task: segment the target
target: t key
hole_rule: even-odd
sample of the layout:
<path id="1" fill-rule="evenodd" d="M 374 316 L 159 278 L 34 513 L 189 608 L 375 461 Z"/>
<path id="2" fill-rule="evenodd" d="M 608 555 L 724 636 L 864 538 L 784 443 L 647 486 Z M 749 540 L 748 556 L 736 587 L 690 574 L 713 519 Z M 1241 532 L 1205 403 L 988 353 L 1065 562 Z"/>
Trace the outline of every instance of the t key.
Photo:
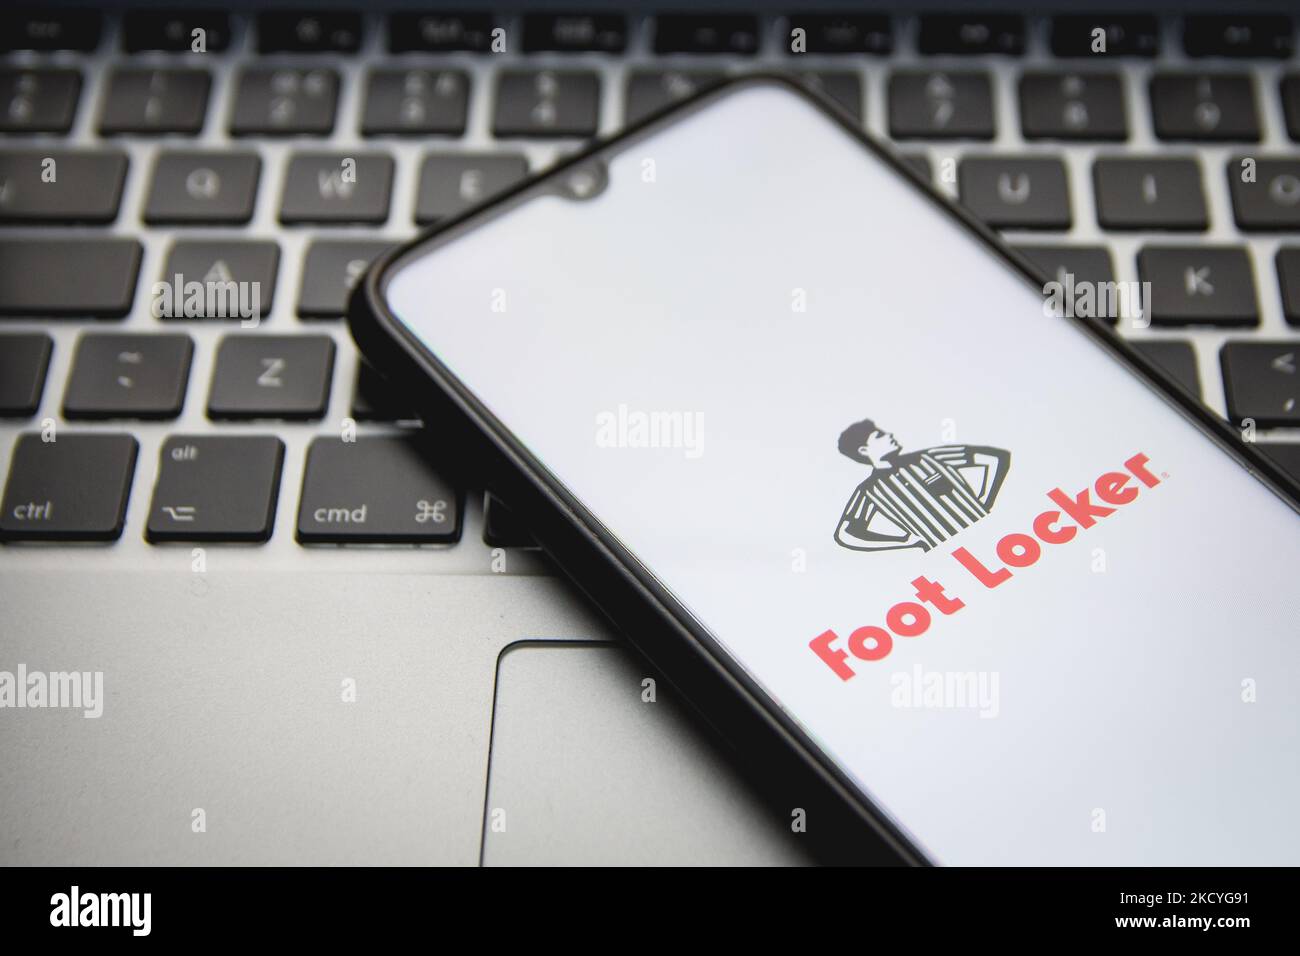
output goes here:
<path id="1" fill-rule="evenodd" d="M 158 480 L 155 486 L 145 537 L 152 542 L 177 541 L 265 541 L 270 537 L 274 521 L 284 449 L 283 443 L 274 436 L 171 436 L 161 448 Z"/>
<path id="2" fill-rule="evenodd" d="M 0 513 L 0 540 L 60 540 L 109 541 L 121 537 L 138 448 L 135 438 L 124 434 L 59 434 L 56 441 L 45 442 L 37 432 L 21 434 L 14 449 Z"/>

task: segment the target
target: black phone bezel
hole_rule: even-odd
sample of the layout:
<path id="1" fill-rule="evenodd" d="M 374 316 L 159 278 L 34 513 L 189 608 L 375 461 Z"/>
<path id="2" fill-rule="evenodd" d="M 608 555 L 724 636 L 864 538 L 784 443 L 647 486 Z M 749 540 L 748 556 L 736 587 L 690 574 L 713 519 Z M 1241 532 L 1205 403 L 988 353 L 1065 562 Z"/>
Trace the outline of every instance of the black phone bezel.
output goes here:
<path id="1" fill-rule="evenodd" d="M 415 402 L 436 431 L 454 474 L 492 489 L 526 517 L 539 543 L 573 581 L 680 691 L 751 767 L 778 805 L 785 807 L 815 806 L 819 816 L 809 816 L 807 830 L 818 858 L 832 862 L 881 862 L 882 848 L 909 865 L 933 862 L 898 821 L 861 789 L 785 714 L 658 583 L 523 446 L 388 309 L 383 290 L 394 269 L 410 255 L 444 243 L 540 193 L 561 190 L 566 172 L 627 146 L 721 98 L 754 85 L 776 85 L 806 100 L 966 229 L 1041 292 L 1044 278 L 1029 262 L 971 214 L 936 191 L 889 148 L 875 141 L 841 108 L 781 74 L 752 73 L 725 81 L 648 116 L 611 137 L 604 138 L 385 253 L 372 265 L 349 299 L 348 324 L 361 352 Z M 1280 466 L 1242 441 L 1229 423 L 1214 416 L 1168 374 L 1099 322 L 1063 316 L 1118 359 L 1291 507 L 1300 511 L 1300 489 Z"/>

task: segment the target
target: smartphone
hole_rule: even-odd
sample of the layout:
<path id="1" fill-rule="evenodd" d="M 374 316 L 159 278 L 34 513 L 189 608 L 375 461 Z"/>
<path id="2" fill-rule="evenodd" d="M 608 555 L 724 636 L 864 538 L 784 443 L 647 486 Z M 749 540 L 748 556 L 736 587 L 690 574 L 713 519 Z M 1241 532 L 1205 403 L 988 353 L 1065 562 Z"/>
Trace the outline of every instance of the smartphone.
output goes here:
<path id="1" fill-rule="evenodd" d="M 786 782 L 815 780 L 841 814 L 789 805 L 790 826 L 848 841 L 853 827 L 869 830 L 907 862 L 958 864 L 1295 864 L 1300 862 L 1300 586 L 1300 545 L 1294 489 L 1281 471 L 1096 321 L 1049 313 L 1042 278 L 986 228 L 932 191 L 835 108 L 777 76 L 734 80 L 577 155 L 384 257 L 353 295 L 350 322 L 364 354 L 420 404 L 470 469 L 525 514 L 543 547 L 744 754 Z"/>

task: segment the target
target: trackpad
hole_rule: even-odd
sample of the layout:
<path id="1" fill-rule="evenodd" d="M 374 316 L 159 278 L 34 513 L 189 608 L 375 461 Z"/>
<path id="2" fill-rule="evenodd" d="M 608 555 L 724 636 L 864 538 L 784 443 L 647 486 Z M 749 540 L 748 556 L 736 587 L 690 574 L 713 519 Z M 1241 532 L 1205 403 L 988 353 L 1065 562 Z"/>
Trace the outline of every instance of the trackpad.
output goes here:
<path id="1" fill-rule="evenodd" d="M 717 749 L 690 720 L 668 684 L 657 680 L 651 702 L 644 665 L 628 650 L 613 644 L 525 643 L 508 648 L 500 658 L 484 831 L 484 864 L 626 864 L 705 865 L 798 864 L 810 862 L 787 824 L 774 817 L 741 781 Z"/>

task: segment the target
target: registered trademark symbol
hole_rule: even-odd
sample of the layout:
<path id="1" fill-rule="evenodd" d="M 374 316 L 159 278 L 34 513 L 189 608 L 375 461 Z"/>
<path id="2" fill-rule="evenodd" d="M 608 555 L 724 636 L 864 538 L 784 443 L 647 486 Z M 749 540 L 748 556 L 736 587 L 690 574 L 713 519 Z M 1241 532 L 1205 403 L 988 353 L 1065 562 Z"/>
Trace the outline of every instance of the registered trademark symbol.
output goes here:
<path id="1" fill-rule="evenodd" d="M 1170 475 L 1166 472 L 1162 472 L 1161 475 L 1162 479 L 1168 479 Z"/>

